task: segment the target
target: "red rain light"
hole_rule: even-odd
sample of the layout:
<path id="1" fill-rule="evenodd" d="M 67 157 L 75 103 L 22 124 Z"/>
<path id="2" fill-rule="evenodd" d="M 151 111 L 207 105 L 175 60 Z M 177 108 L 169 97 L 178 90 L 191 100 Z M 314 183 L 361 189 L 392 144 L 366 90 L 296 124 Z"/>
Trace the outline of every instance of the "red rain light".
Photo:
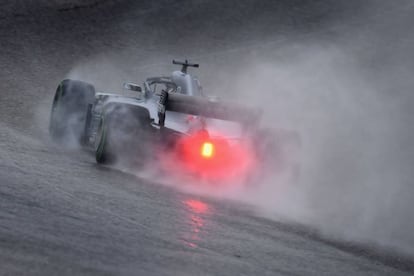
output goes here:
<path id="1" fill-rule="evenodd" d="M 230 179 L 242 175 L 252 168 L 254 161 L 252 153 L 246 145 L 240 141 L 233 142 L 221 137 L 210 137 L 206 131 L 201 131 L 192 135 L 184 137 L 177 143 L 177 152 L 179 159 L 187 170 L 207 178 L 218 179 Z"/>
<path id="2" fill-rule="evenodd" d="M 214 154 L 214 145 L 210 142 L 204 142 L 201 147 L 201 156 L 203 156 L 205 158 L 212 158 Z"/>

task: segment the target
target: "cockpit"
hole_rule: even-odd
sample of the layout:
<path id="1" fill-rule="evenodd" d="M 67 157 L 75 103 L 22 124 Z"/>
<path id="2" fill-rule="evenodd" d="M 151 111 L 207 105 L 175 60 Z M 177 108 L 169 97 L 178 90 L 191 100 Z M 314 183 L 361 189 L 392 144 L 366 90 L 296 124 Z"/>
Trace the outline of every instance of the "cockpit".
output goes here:
<path id="1" fill-rule="evenodd" d="M 191 75 L 187 73 L 187 67 L 198 67 L 198 64 L 190 64 L 187 60 L 184 62 L 173 61 L 173 64 L 182 65 L 181 71 L 174 71 L 170 77 L 157 77 L 149 78 L 144 82 L 145 90 L 146 94 L 150 96 L 154 95 L 159 96 L 163 90 L 172 93 L 178 93 L 190 96 L 202 96 L 202 89 L 199 80 Z"/>
<path id="2" fill-rule="evenodd" d="M 145 81 L 144 85 L 146 94 L 151 96 L 154 95 L 158 96 L 162 94 L 160 93 L 163 91 L 171 92 L 172 93 L 177 92 L 178 88 L 176 84 L 172 82 L 170 78 L 166 77 L 156 77 L 154 78 L 150 78 Z"/>

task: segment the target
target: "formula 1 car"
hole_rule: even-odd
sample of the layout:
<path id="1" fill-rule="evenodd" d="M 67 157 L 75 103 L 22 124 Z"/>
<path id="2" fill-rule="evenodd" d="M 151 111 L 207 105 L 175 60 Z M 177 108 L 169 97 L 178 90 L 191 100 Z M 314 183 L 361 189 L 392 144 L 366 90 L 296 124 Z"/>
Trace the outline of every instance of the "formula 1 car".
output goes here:
<path id="1" fill-rule="evenodd" d="M 102 164 L 113 164 L 124 159 L 138 167 L 153 164 L 176 171 L 181 171 L 205 178 L 222 180 L 237 177 L 250 177 L 268 171 L 297 169 L 297 161 L 292 158 L 300 143 L 299 135 L 292 131 L 260 129 L 261 112 L 253 108 L 248 108 L 204 95 L 199 80 L 187 72 L 189 67 L 199 67 L 199 65 L 173 60 L 173 64 L 181 65 L 181 71 L 174 71 L 170 77 L 152 77 L 145 80 L 142 86 L 132 83 L 125 83 L 123 88 L 134 95 L 128 96 L 119 94 L 97 93 L 93 85 L 82 81 L 66 79 L 59 84 L 54 97 L 51 114 L 49 132 L 53 139 L 63 143 L 69 140 L 75 140 L 84 146 L 94 149 L 97 163 Z"/>

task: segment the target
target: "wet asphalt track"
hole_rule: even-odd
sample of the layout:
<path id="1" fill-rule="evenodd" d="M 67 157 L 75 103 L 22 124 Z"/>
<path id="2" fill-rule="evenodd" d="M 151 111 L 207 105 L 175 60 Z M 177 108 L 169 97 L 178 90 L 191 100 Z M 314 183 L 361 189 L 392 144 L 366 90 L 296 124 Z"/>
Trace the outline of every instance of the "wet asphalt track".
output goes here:
<path id="1" fill-rule="evenodd" d="M 364 248 L 324 239 L 310 230 L 257 217 L 245 206 L 181 193 L 175 189 L 117 171 L 97 166 L 92 155 L 86 152 L 64 149 L 51 143 L 46 132 L 49 108 L 56 84 L 83 61 L 104 56 L 109 64 L 113 58 L 118 73 L 130 76 L 137 74 L 147 75 L 166 71 L 164 67 L 172 57 L 198 57 L 207 61 L 220 60 L 227 50 L 230 56 L 235 51 L 248 52 L 252 48 L 237 49 L 235 41 L 254 42 L 258 36 L 267 37 L 257 31 L 277 25 L 282 34 L 296 28 L 301 36 L 318 31 L 320 17 L 336 13 L 339 8 L 328 1 L 319 1 L 307 6 L 299 1 L 265 1 L 255 5 L 248 1 L 229 1 L 227 5 L 215 1 L 189 1 L 182 7 L 174 1 L 163 0 L 156 3 L 152 1 L 87 1 L 80 5 L 71 5 L 69 1 L 38 1 L 2 1 L 0 18 L 0 275 L 410 275 L 414 270 L 413 262 Z M 257 27 L 249 27 L 246 18 L 251 17 Z M 123 79 L 115 79 L 114 88 Z M 294 13 L 296 19 L 292 20 L 288 13 Z"/>

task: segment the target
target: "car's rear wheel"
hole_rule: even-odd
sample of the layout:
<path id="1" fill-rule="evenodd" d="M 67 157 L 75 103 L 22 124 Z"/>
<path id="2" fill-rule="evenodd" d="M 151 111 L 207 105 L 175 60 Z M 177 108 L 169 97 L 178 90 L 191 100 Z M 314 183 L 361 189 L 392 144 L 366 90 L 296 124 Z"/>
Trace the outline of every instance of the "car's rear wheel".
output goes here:
<path id="1" fill-rule="evenodd" d="M 154 131 L 151 125 L 151 121 L 149 113 L 147 109 L 143 107 L 126 104 L 110 103 L 105 106 L 98 130 L 95 146 L 97 163 L 104 164 L 113 164 L 119 161 L 128 161 L 126 162 L 142 165 L 146 163 L 151 153 L 151 146 L 153 141 Z"/>
<path id="2" fill-rule="evenodd" d="M 300 135 L 294 131 L 270 129 L 262 129 L 256 133 L 253 140 L 256 151 L 257 158 L 260 164 L 261 169 L 260 178 L 270 174 L 276 174 L 280 175 L 283 174 L 287 176 L 292 180 L 296 181 L 300 172 L 300 156 L 301 142 Z"/>
<path id="3" fill-rule="evenodd" d="M 89 104 L 93 104 L 95 97 L 95 91 L 94 86 L 88 83 L 80 81 L 66 79 L 61 82 L 56 90 L 52 106 L 49 127 L 49 132 L 51 136 L 56 142 L 67 143 L 73 142 L 77 144 L 81 143 L 83 138 L 88 107 Z"/>

